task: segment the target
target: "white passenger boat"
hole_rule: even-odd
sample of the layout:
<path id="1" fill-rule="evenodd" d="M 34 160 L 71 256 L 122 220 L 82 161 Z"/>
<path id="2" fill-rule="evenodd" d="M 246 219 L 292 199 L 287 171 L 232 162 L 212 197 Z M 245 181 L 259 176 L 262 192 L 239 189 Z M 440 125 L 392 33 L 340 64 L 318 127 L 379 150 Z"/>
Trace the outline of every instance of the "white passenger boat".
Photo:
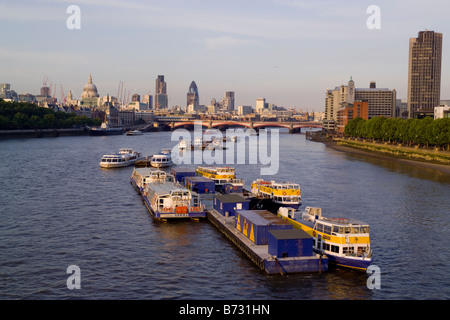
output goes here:
<path id="1" fill-rule="evenodd" d="M 130 181 L 134 188 L 141 194 L 145 188 L 148 183 L 158 183 L 175 182 L 175 177 L 174 175 L 161 170 L 154 168 L 140 167 L 135 167 L 130 178 Z"/>
<path id="2" fill-rule="evenodd" d="M 145 188 L 143 194 L 144 201 L 151 215 L 157 220 L 163 220 L 185 218 L 193 218 L 191 219 L 205 218 L 206 216 L 205 206 L 201 202 L 201 200 L 198 194 L 183 187 L 177 183 L 167 182 L 165 183 L 148 183 Z"/>
<path id="3" fill-rule="evenodd" d="M 144 133 L 139 130 L 131 130 L 133 131 L 128 131 L 127 130 L 126 135 L 131 136 L 144 135 L 142 134 Z"/>
<path id="4" fill-rule="evenodd" d="M 99 164 L 103 168 L 110 168 L 125 167 L 133 164 L 137 161 L 143 158 L 140 152 L 135 151 L 129 148 L 121 148 L 118 153 L 103 155 Z"/>
<path id="5" fill-rule="evenodd" d="M 154 154 L 150 162 L 151 166 L 158 168 L 167 167 L 173 164 L 171 154 L 171 150 L 167 149 L 163 149 L 160 153 Z"/>
<path id="6" fill-rule="evenodd" d="M 329 262 L 340 266 L 364 270 L 372 263 L 372 251 L 370 245 L 369 225 L 355 219 L 343 218 L 328 218 L 322 217 L 321 208 L 306 207 L 303 212 L 295 210 L 291 208 L 281 207 L 278 211 L 278 216 L 292 223 L 295 228 L 302 229 L 314 238 L 313 249 L 318 252 L 324 254 L 329 258 Z"/>
<path id="7" fill-rule="evenodd" d="M 301 193 L 299 184 L 288 182 L 264 181 L 263 179 L 258 179 L 253 181 L 251 185 L 251 192 L 258 197 L 271 199 L 276 205 L 291 207 L 297 209 L 301 204 Z"/>

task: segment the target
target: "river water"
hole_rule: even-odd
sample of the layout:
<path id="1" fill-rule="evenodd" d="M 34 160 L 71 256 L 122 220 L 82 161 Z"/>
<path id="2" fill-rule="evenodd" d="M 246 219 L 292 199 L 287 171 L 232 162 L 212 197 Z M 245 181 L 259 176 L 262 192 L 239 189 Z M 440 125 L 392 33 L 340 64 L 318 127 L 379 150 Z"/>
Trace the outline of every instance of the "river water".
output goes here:
<path id="1" fill-rule="evenodd" d="M 374 264 L 380 268 L 380 289 L 369 289 L 367 285 L 368 273 L 336 268 L 317 274 L 268 275 L 261 271 L 207 221 L 163 223 L 154 222 L 129 180 L 133 168 L 101 169 L 98 164 L 102 154 L 114 152 L 123 147 L 132 147 L 147 155 L 175 146 L 176 142 L 171 140 L 171 132 L 146 133 L 142 136 L 72 137 L 2 140 L 0 147 L 0 299 L 188 299 L 291 300 L 330 299 L 450 299 L 450 248 L 449 216 L 450 200 L 450 178 L 436 171 L 363 156 L 350 155 L 330 149 L 319 143 L 308 141 L 303 134 L 291 134 L 279 131 L 279 169 L 275 176 L 260 176 L 260 164 L 235 164 L 237 177 L 245 179 L 247 187 L 254 178 L 297 181 L 302 189 L 303 206 L 321 206 L 324 215 L 352 217 L 370 223 Z M 81 289 L 69 290 L 66 282 L 71 274 L 66 271 L 71 264 L 80 268 Z"/>

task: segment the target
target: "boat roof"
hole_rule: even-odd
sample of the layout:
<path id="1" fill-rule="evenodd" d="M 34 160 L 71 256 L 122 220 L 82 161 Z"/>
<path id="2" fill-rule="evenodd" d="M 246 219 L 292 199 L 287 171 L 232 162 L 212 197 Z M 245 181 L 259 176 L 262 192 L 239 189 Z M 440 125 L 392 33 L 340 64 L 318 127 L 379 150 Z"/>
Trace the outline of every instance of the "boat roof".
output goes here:
<path id="1" fill-rule="evenodd" d="M 165 172 L 163 173 L 168 174 L 164 171 L 160 170 L 156 168 L 142 167 L 137 167 L 139 168 L 134 168 L 134 171 L 141 175 L 142 176 L 148 176 L 152 174 L 150 173 L 161 172 Z"/>
<path id="2" fill-rule="evenodd" d="M 187 189 L 178 184 L 169 182 L 165 182 L 167 183 L 149 183 L 147 186 L 152 189 L 155 193 L 155 194 L 160 195 L 170 194 L 170 192 L 174 191 L 178 191 L 189 192 L 190 194 L 190 190 Z"/>
<path id="3" fill-rule="evenodd" d="M 157 153 L 152 156 L 154 157 L 171 157 L 171 155 L 166 153 Z"/>
<path id="4" fill-rule="evenodd" d="M 224 169 L 233 169 L 233 170 L 236 168 L 225 166 L 198 166 L 198 169 L 207 169 L 211 170 Z"/>
<path id="5" fill-rule="evenodd" d="M 172 168 L 171 171 L 173 173 L 178 173 L 182 172 L 182 173 L 186 172 L 191 173 L 195 173 L 195 170 L 191 168 L 183 167 L 174 167 L 176 168 Z"/>
<path id="6" fill-rule="evenodd" d="M 261 179 L 256 179 L 258 180 L 254 180 L 253 183 L 259 183 L 275 185 L 300 185 L 297 183 L 293 182 L 289 182 L 283 181 L 279 182 L 271 180 L 272 181 L 268 181 Z"/>
<path id="7" fill-rule="evenodd" d="M 317 220 L 316 221 L 328 223 L 335 225 L 346 227 L 344 226 L 353 226 L 362 225 L 367 226 L 370 225 L 366 223 L 357 219 L 351 218 L 332 218 L 334 217 L 328 218 L 330 217 L 326 218 L 322 217 Z"/>
<path id="8" fill-rule="evenodd" d="M 229 194 L 217 194 L 213 197 L 219 200 L 220 202 L 225 203 L 237 203 L 250 202 L 250 200 L 245 198 L 242 195 L 238 194 L 233 193 Z"/>
<path id="9" fill-rule="evenodd" d="M 112 154 L 106 154 L 102 156 L 102 158 L 115 157 L 113 158 L 123 157 L 121 158 L 130 157 L 133 155 L 126 153 L 116 153 Z"/>
<path id="10" fill-rule="evenodd" d="M 290 225 L 290 223 L 278 217 L 272 213 L 266 210 L 237 210 L 238 214 L 240 215 L 249 221 L 256 225 L 262 226 L 275 225 Z"/>

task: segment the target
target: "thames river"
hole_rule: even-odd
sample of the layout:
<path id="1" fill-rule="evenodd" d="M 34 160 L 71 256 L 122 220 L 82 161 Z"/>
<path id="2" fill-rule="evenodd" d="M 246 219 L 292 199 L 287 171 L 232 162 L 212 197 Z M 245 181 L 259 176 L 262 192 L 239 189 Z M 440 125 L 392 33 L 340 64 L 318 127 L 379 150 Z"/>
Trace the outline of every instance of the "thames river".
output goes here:
<path id="1" fill-rule="evenodd" d="M 308 141 L 303 134 L 289 134 L 281 130 L 279 134 L 279 159 L 277 174 L 268 176 L 261 176 L 261 163 L 229 164 L 236 168 L 237 177 L 244 179 L 248 189 L 252 180 L 259 178 L 300 183 L 303 205 L 321 207 L 323 215 L 331 217 L 352 217 L 370 224 L 373 262 L 380 270 L 380 289 L 369 289 L 367 285 L 368 273 L 333 267 L 327 272 L 309 274 L 269 275 L 259 269 L 227 239 L 207 221 L 158 223 L 153 221 L 141 199 L 130 183 L 133 167 L 117 169 L 100 169 L 100 156 L 128 146 L 148 155 L 176 146 L 176 141 L 171 141 L 171 132 L 149 132 L 141 136 L 75 137 L 0 140 L 0 299 L 134 299 L 283 300 L 353 299 L 380 300 L 407 299 L 450 299 L 450 216 L 450 177 L 435 171 L 401 163 L 342 153 L 328 148 L 320 143 Z M 67 285 L 67 268 L 72 265 L 79 266 L 81 288 L 70 290 Z M 182 166 L 196 167 L 194 163 Z"/>

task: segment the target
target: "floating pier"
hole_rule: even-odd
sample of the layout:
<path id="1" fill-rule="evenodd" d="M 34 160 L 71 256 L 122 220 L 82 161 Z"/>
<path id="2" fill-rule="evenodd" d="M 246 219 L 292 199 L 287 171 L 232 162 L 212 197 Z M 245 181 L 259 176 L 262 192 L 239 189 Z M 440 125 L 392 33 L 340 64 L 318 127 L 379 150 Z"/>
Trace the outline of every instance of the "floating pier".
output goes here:
<path id="1" fill-rule="evenodd" d="M 208 220 L 237 247 L 260 269 L 270 274 L 280 274 L 312 272 L 328 272 L 328 258 L 312 252 L 312 237 L 301 230 L 294 229 L 292 225 L 287 223 L 280 218 L 265 210 L 245 210 L 249 203 L 244 197 L 240 199 L 233 195 L 235 203 L 234 208 L 239 207 L 244 208 L 244 210 L 226 211 L 221 213 L 218 208 L 230 203 L 226 196 L 221 195 L 219 200 L 215 195 L 212 208 L 208 207 L 206 212 Z"/>

